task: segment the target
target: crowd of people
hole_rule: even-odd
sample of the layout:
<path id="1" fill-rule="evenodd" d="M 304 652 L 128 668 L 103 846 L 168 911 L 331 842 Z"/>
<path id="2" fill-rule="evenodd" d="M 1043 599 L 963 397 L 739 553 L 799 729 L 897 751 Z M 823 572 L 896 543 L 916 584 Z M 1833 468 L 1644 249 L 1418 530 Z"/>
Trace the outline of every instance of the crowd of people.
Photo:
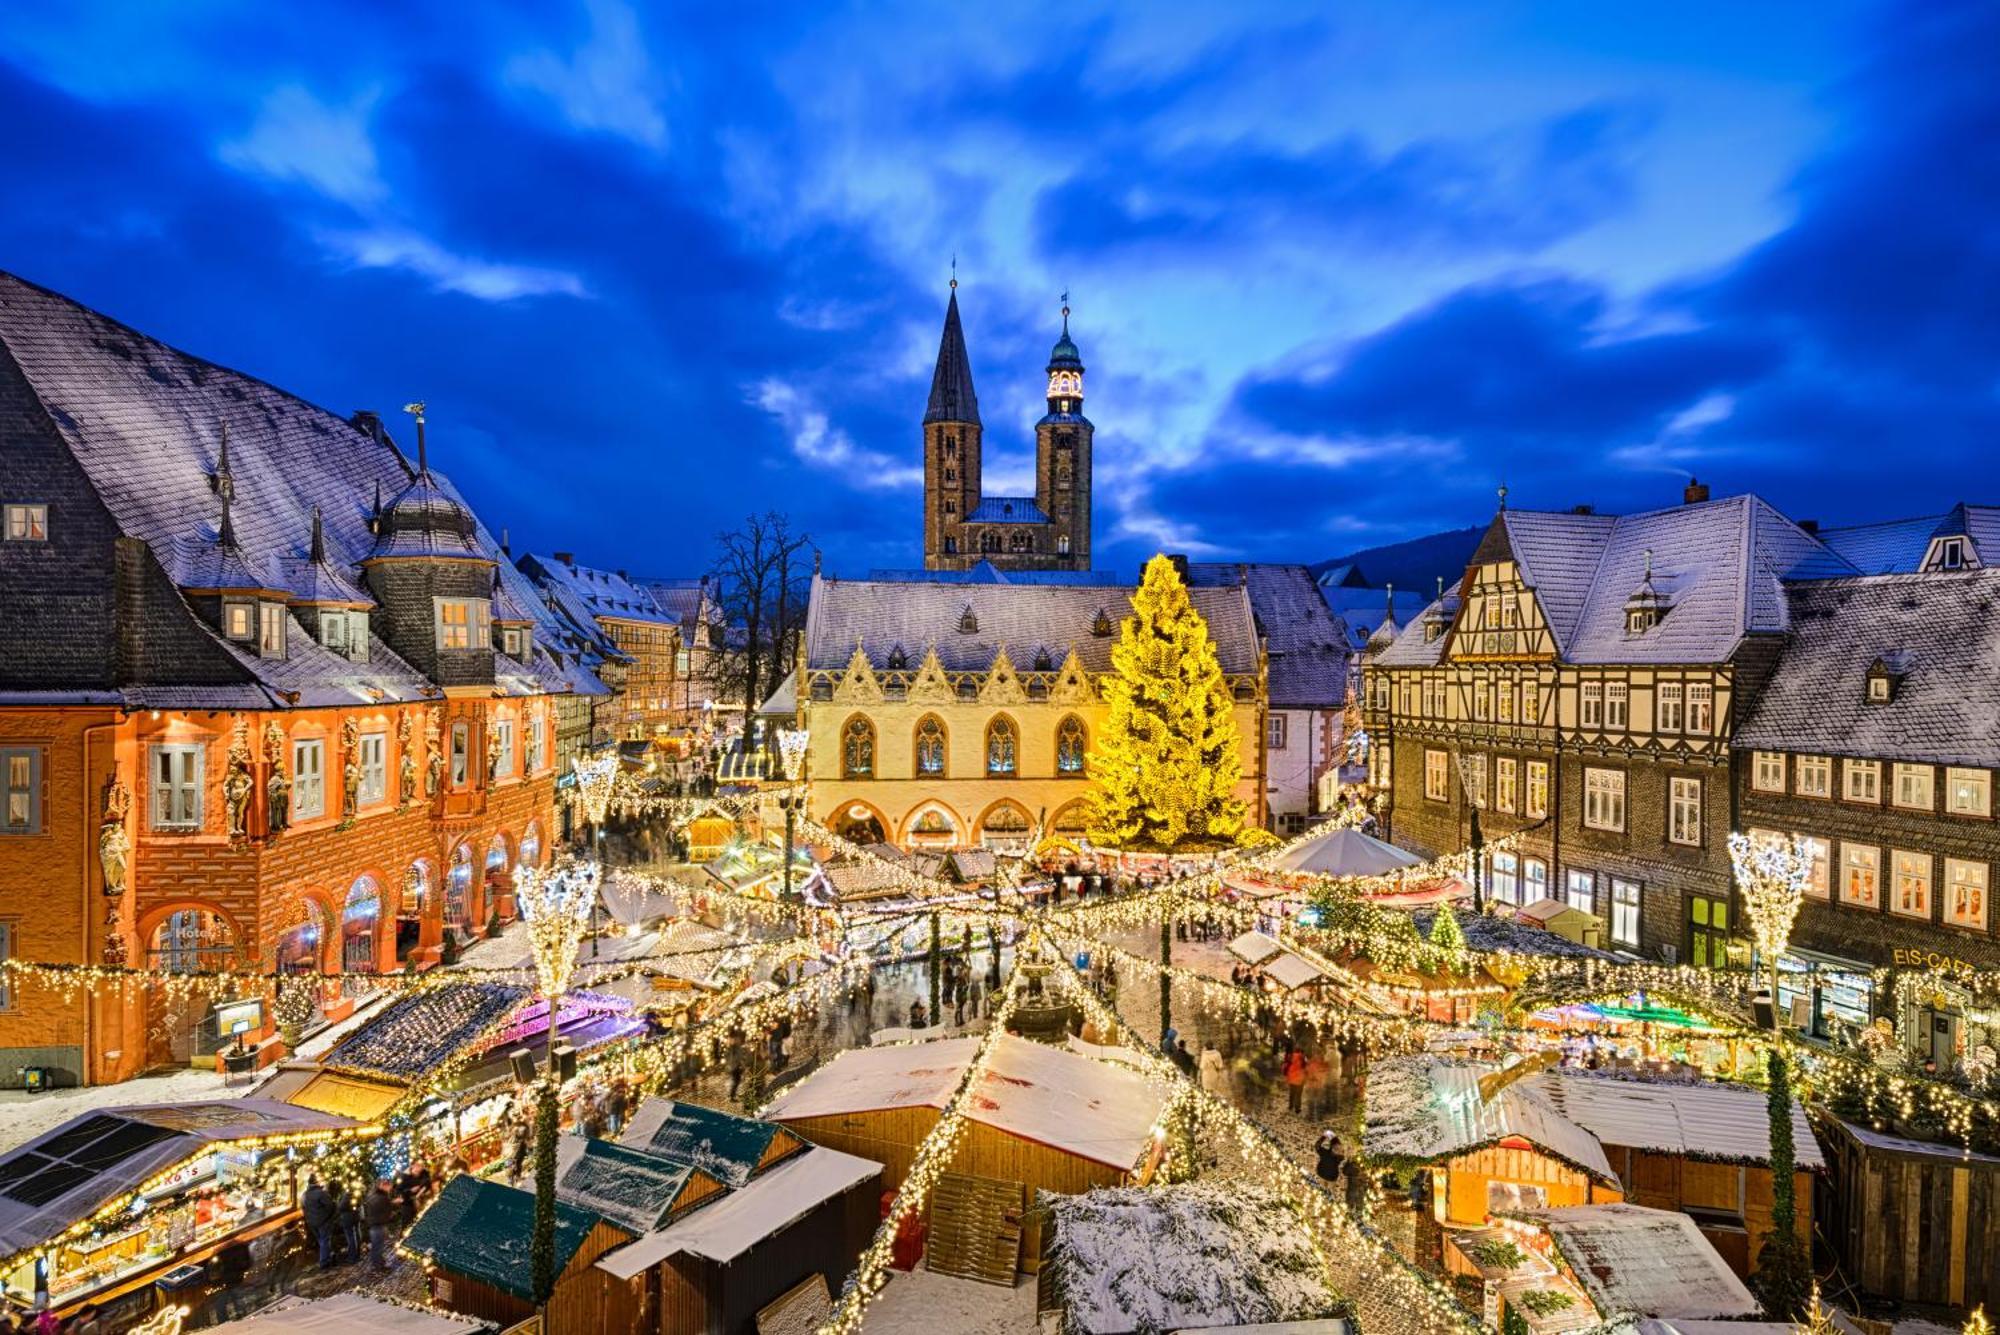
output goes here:
<path id="1" fill-rule="evenodd" d="M 399 1233 L 411 1225 L 440 1184 L 430 1165 L 419 1160 L 395 1176 L 378 1178 L 372 1186 L 355 1193 L 336 1183 L 324 1183 L 312 1174 L 300 1201 L 301 1220 L 323 1270 L 362 1262 L 365 1254 L 369 1266 L 378 1273 L 391 1267 L 390 1239 L 392 1231 Z"/>

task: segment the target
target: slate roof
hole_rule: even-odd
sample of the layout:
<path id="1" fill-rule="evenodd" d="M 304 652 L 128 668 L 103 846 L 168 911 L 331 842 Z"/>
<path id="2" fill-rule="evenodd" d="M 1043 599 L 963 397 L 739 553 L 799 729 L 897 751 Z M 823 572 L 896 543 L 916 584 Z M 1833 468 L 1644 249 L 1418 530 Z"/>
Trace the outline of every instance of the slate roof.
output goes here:
<path id="1" fill-rule="evenodd" d="M 707 578 L 675 579 L 635 577 L 632 582 L 649 594 L 656 606 L 681 626 L 683 643 L 687 647 L 695 647 L 703 632 L 719 613 L 710 595 Z"/>
<path id="2" fill-rule="evenodd" d="M 532 1301 L 532 1242 L 536 1197 L 530 1192 L 463 1172 L 449 1181 L 399 1244 L 402 1251 L 427 1259 L 449 1273 L 475 1279 L 523 1301 Z M 567 1203 L 559 1198 L 555 1205 L 555 1271 L 559 1275 L 576 1255 L 601 1216 Z"/>
<path id="3" fill-rule="evenodd" d="M 979 503 L 965 517 L 966 522 L 1012 524 L 1045 524 L 1051 522 L 1048 515 L 1040 508 L 1034 497 L 982 497 Z"/>
<path id="4" fill-rule="evenodd" d="M 1074 646 L 1085 669 L 1097 674 L 1108 670 L 1118 622 L 1131 612 L 1131 586 L 975 585 L 858 581 L 814 577 L 806 628 L 808 669 L 844 669 L 859 643 L 877 671 L 885 668 L 891 652 L 899 646 L 914 671 L 932 644 L 947 671 L 986 671 L 1004 644 L 1018 670 L 1029 670 L 1040 649 L 1047 649 L 1054 664 L 1060 665 Z M 1191 599 L 1206 621 L 1224 672 L 1249 676 L 1257 671 L 1257 647 L 1252 610 L 1244 589 L 1191 589 Z M 1115 633 L 1100 637 L 1092 631 L 1101 610 L 1109 617 Z M 960 630 L 965 609 L 971 608 L 978 628 L 970 632 Z"/>
<path id="5" fill-rule="evenodd" d="M 1790 590 L 1792 633 L 1770 682 L 1760 691 L 1732 740 L 1735 747 L 1985 767 L 2000 766 L 2000 569 L 1967 572 L 1865 577 L 1800 584 Z M 1907 669 L 1888 703 L 1867 703 L 1864 698 L 1866 672 L 1877 658 L 1905 655 Z"/>
<path id="6" fill-rule="evenodd" d="M 1425 638 L 1425 623 L 1436 611 L 1449 622 L 1456 614 L 1460 604 L 1460 580 L 1446 588 L 1442 597 L 1431 601 L 1418 614 L 1402 624 L 1392 643 L 1381 649 L 1374 660 L 1377 665 L 1392 667 L 1435 667 L 1441 660 L 1448 638 L 1442 636 L 1428 642 Z"/>
<path id="7" fill-rule="evenodd" d="M 939 570 L 896 568 L 870 570 L 867 576 L 868 581 L 903 583 L 1060 585 L 1102 586 L 1107 578 L 1105 574 L 1090 570 L 1001 570 L 988 560 L 982 559 L 964 570 Z"/>
<path id="8" fill-rule="evenodd" d="M 1969 537 L 1979 566 L 2000 566 L 2000 506 L 1959 503 L 1946 513 L 1823 530 L 1819 535 L 1824 543 L 1854 565 L 1860 574 L 1914 573 L 1919 570 L 1933 537 L 1959 535 Z"/>
<path id="9" fill-rule="evenodd" d="M 610 571 L 534 554 L 524 554 L 519 566 L 542 587 L 557 589 L 566 607 L 579 607 L 592 617 L 679 626 L 679 619 L 659 606 L 651 592 L 621 572 Z"/>
<path id="10" fill-rule="evenodd" d="M 1785 583 L 1853 575 L 1853 565 L 1755 496 L 1746 495 L 1624 516 L 1506 510 L 1496 515 L 1473 560 L 1477 564 L 1512 556 L 1543 611 L 1564 662 L 1608 664 L 1715 663 L 1727 660 L 1747 635 L 1781 633 L 1790 628 Z M 1408 624 L 1379 661 L 1393 667 L 1436 663 L 1448 640 L 1424 644 L 1421 616 Z M 1626 633 L 1625 603 L 1646 578 L 1650 562 L 1652 587 L 1667 597 L 1669 609 L 1657 626 L 1640 634 Z"/>
<path id="11" fill-rule="evenodd" d="M 222 506 L 214 480 L 227 426 L 235 558 L 257 583 L 285 590 L 291 563 L 310 556 L 313 510 L 321 513 L 325 559 L 335 576 L 356 582 L 353 573 L 378 545 L 368 523 L 384 497 L 401 497 L 428 507 L 456 506 L 466 519 L 461 553 L 495 560 L 498 546 L 448 479 L 434 471 L 416 492 L 418 472 L 378 424 L 358 425 L 255 378 L 169 347 L 117 321 L 13 275 L 0 272 L 0 351 L 13 358 L 61 438 L 123 534 L 143 540 L 182 587 L 212 587 L 237 575 L 216 543 Z M 292 657 L 283 660 L 236 654 L 248 678 L 241 686 L 180 684 L 164 671 L 131 686 L 133 704 L 162 707 L 272 707 L 304 674 L 364 680 L 398 696 L 407 667 L 375 639 L 368 662 L 338 668 L 298 630 L 291 639 Z M 506 689 L 563 690 L 569 681 L 553 659 L 539 652 L 529 670 L 514 675 Z M 526 579 L 508 569 L 502 572 L 509 591 L 525 603 L 532 598 Z M 214 643 L 228 644 L 182 605 L 174 613 Z"/>
<path id="12" fill-rule="evenodd" d="M 1265 638 L 1268 657 L 1269 704 L 1276 708 L 1337 708 L 1345 699 L 1350 634 L 1342 618 L 1330 609 L 1322 591 L 1305 565 L 1265 563 L 1190 563 L 1186 575 L 1191 588 L 1228 587 L 1244 579 L 1258 631 Z M 1374 594 L 1379 606 L 1385 595 Z"/>
<path id="13" fill-rule="evenodd" d="M 958 308 L 954 286 L 948 302 L 934 375 L 924 418 L 924 422 L 958 422 L 978 424 L 980 420 L 976 396 Z"/>

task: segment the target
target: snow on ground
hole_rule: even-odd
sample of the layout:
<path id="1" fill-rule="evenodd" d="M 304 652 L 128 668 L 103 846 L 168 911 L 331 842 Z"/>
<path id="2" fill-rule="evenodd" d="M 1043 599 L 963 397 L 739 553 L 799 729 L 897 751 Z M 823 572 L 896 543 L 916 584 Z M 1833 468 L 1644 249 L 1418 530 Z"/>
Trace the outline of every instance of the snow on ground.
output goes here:
<path id="1" fill-rule="evenodd" d="M 1012 1290 L 980 1281 L 931 1273 L 926 1267 L 909 1273 L 895 1272 L 882 1294 L 867 1309 L 863 1335 L 1018 1335 L 1029 1335 L 1036 1330 L 1036 1284 L 1031 1277 L 1017 1276 Z"/>

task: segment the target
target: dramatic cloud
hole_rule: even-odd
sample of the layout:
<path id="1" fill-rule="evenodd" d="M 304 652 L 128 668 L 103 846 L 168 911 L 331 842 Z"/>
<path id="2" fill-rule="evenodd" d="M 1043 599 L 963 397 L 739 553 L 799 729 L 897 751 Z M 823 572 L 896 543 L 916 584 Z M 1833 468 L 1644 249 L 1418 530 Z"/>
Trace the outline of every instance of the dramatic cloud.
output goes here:
<path id="1" fill-rule="evenodd" d="M 578 128 L 626 136 L 652 149 L 666 145 L 668 125 L 658 103 L 657 77 L 651 68 L 637 17 L 630 7 L 612 0 L 587 0 L 591 35 L 568 58 L 544 49 L 519 56 L 509 63 L 505 74 L 511 83 L 549 96 Z"/>
<path id="2" fill-rule="evenodd" d="M 219 155 L 231 166 L 279 181 L 301 181 L 336 201 L 365 207 L 379 202 L 387 191 L 380 177 L 367 122 L 377 95 L 372 89 L 343 106 L 329 106 L 298 85 L 285 85 L 271 92 L 246 136 L 223 143 Z"/>

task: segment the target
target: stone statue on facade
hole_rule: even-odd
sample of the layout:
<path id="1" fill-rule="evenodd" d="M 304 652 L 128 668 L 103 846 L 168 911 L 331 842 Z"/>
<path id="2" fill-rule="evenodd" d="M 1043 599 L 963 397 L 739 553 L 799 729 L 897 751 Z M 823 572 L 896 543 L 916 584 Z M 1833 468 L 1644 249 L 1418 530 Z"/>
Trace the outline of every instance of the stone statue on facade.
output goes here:
<path id="1" fill-rule="evenodd" d="M 400 755 L 398 800 L 400 809 L 407 809 L 416 796 L 419 779 L 419 771 L 414 752 L 412 716 L 407 712 L 401 715 L 398 724 L 398 746 Z"/>
<path id="2" fill-rule="evenodd" d="M 129 791 L 114 773 L 107 781 L 104 792 L 98 847 L 104 894 L 108 896 L 121 896 L 125 890 L 130 848 L 129 838 L 125 826 L 131 800 Z"/>
<path id="3" fill-rule="evenodd" d="M 435 711 L 426 713 L 425 732 L 426 766 L 425 771 L 425 797 L 432 798 L 437 797 L 442 779 L 444 764 L 439 718 Z"/>
<path id="4" fill-rule="evenodd" d="M 344 798 L 343 816 L 339 829 L 351 828 L 357 818 L 363 777 L 358 722 L 349 717 L 342 724 L 343 770 L 342 774 Z"/>
<path id="5" fill-rule="evenodd" d="M 255 784 L 247 765 L 233 759 L 223 783 L 223 791 L 227 814 L 227 833 L 231 839 L 244 837 L 246 816 Z"/>
<path id="6" fill-rule="evenodd" d="M 268 829 L 271 834 L 281 833 L 289 827 L 289 797 L 291 784 L 283 769 L 275 765 L 271 769 L 266 787 Z"/>

